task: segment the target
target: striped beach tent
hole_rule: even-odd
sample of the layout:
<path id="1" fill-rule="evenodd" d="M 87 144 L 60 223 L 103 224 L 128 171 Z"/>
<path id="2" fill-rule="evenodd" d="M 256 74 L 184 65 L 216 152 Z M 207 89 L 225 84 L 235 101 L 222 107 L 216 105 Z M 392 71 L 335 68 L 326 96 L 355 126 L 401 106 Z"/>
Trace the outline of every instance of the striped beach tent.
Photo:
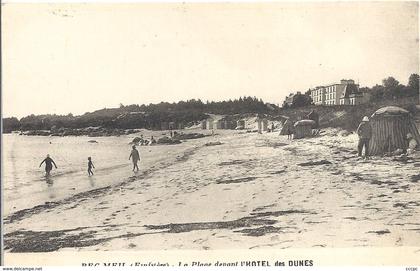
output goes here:
<path id="1" fill-rule="evenodd" d="M 414 120 L 409 112 L 402 108 L 394 106 L 388 106 L 378 109 L 371 117 L 370 122 L 372 129 L 372 137 L 369 144 L 369 153 L 372 155 L 381 155 L 386 153 L 390 153 L 398 149 L 406 150 L 408 146 L 407 135 L 409 132 L 417 142 L 420 143 L 420 136 L 416 126 Z"/>

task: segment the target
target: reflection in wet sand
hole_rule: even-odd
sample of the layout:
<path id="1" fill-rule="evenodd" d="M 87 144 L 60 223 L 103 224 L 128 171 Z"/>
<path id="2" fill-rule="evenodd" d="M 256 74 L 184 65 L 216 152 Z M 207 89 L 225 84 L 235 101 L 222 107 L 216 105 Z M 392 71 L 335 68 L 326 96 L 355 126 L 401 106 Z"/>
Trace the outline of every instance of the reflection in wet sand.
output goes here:
<path id="1" fill-rule="evenodd" d="M 92 176 L 87 177 L 89 178 L 89 182 L 91 187 L 95 187 L 95 178 L 96 177 Z"/>
<path id="2" fill-rule="evenodd" d="M 45 177 L 45 181 L 47 185 L 47 191 L 49 200 L 50 199 L 55 199 L 56 197 L 56 188 L 54 186 L 54 181 L 53 177 L 49 174 L 46 174 Z"/>
<path id="3" fill-rule="evenodd" d="M 50 174 L 46 174 L 45 176 L 45 180 L 48 186 L 48 187 L 52 187 L 54 183 L 54 182 Z"/>

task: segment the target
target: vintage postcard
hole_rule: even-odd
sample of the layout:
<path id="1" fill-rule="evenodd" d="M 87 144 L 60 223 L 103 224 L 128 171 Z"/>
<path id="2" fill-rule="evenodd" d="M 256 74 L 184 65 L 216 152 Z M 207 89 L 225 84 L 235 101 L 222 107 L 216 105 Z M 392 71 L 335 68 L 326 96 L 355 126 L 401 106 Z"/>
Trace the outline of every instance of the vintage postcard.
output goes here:
<path id="1" fill-rule="evenodd" d="M 212 267 L 371 265 L 415 266 L 420 264 L 420 169 L 419 32 L 419 2 L 343 2 L 315 2 L 149 3 L 7 3 L 2 5 L 2 205 L 3 265 L 143 266 Z"/>

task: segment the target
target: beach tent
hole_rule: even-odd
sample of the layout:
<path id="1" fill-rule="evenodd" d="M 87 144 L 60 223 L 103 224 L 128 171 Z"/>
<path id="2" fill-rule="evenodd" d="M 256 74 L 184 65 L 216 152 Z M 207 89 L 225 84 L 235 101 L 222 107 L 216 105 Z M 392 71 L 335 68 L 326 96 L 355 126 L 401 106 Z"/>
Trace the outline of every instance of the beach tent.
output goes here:
<path id="1" fill-rule="evenodd" d="M 207 128 L 206 123 L 207 125 L 207 121 L 206 120 L 202 120 L 201 123 L 201 129 L 205 130 Z"/>
<path id="2" fill-rule="evenodd" d="M 369 143 L 369 153 L 372 155 L 379 155 L 392 152 L 398 149 L 406 150 L 408 143 L 406 139 L 408 133 L 411 133 L 414 139 L 420 144 L 420 136 L 414 121 L 410 113 L 406 110 L 402 108 L 394 106 L 388 106 L 378 109 L 371 117 L 370 122 L 372 129 L 372 137 Z"/>
<path id="3" fill-rule="evenodd" d="M 208 130 L 212 130 L 213 129 L 213 125 L 214 123 L 213 119 L 209 118 L 211 119 L 207 119 L 206 126 Z"/>
<path id="4" fill-rule="evenodd" d="M 236 123 L 232 121 L 226 120 L 224 122 L 225 129 L 235 129 L 236 127 Z"/>
<path id="5" fill-rule="evenodd" d="M 296 139 L 308 137 L 312 136 L 312 128 L 315 124 L 315 121 L 311 120 L 299 120 L 301 121 L 297 121 L 294 125 L 294 134 L 293 138 Z"/>
<path id="6" fill-rule="evenodd" d="M 219 120 L 215 121 L 214 120 L 213 127 L 215 129 L 224 129 L 224 125 L 223 121 Z"/>
<path id="7" fill-rule="evenodd" d="M 226 129 L 230 129 L 230 125 L 231 126 L 229 121 L 228 120 L 224 120 L 223 122 L 225 130 Z"/>
<path id="8" fill-rule="evenodd" d="M 236 128 L 234 129 L 242 130 L 240 129 L 245 129 L 245 120 L 238 120 L 236 123 Z"/>
<path id="9" fill-rule="evenodd" d="M 282 125 L 280 132 L 280 135 L 287 135 L 289 129 L 293 131 L 294 130 L 292 122 L 290 120 L 286 119 Z"/>
<path id="10" fill-rule="evenodd" d="M 258 128 L 258 132 L 261 133 L 263 131 L 267 131 L 268 125 L 268 120 L 266 119 L 262 119 L 258 118 L 257 121 Z"/>
<path id="11" fill-rule="evenodd" d="M 267 131 L 268 129 L 268 120 L 267 119 L 263 119 L 262 122 L 262 129 L 263 131 Z"/>

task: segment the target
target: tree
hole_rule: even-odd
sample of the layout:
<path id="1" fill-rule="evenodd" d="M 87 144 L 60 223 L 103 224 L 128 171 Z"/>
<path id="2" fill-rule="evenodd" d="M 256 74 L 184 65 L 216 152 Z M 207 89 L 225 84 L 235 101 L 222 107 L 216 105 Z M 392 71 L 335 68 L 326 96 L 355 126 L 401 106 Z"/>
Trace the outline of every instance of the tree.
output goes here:
<path id="1" fill-rule="evenodd" d="M 419 89 L 419 75 L 417 74 L 411 74 L 409 78 L 408 85 L 409 88 L 413 89 L 418 91 Z"/>
<path id="2" fill-rule="evenodd" d="M 384 88 L 384 90 L 383 97 L 387 99 L 394 99 L 403 96 L 404 92 L 404 87 L 402 84 L 401 86 L 398 80 L 397 80 L 393 77 L 388 77 L 388 78 L 382 80 Z"/>
<path id="3" fill-rule="evenodd" d="M 400 82 L 393 77 L 389 77 L 387 78 L 382 80 L 383 85 L 386 89 L 390 89 L 398 87 L 399 83 Z"/>
<path id="4" fill-rule="evenodd" d="M 310 96 L 305 94 L 296 94 L 293 99 L 292 106 L 293 107 L 300 107 L 307 106 L 312 104 L 312 100 Z"/>
<path id="5" fill-rule="evenodd" d="M 18 130 L 20 128 L 20 124 L 19 120 L 15 117 L 10 117 L 12 118 L 3 118 L 3 132 L 6 133 L 10 133 L 10 132 Z"/>
<path id="6" fill-rule="evenodd" d="M 385 90 L 384 86 L 380 85 L 376 85 L 372 87 L 371 92 L 370 90 L 372 100 L 380 100 L 384 98 L 384 94 Z"/>

